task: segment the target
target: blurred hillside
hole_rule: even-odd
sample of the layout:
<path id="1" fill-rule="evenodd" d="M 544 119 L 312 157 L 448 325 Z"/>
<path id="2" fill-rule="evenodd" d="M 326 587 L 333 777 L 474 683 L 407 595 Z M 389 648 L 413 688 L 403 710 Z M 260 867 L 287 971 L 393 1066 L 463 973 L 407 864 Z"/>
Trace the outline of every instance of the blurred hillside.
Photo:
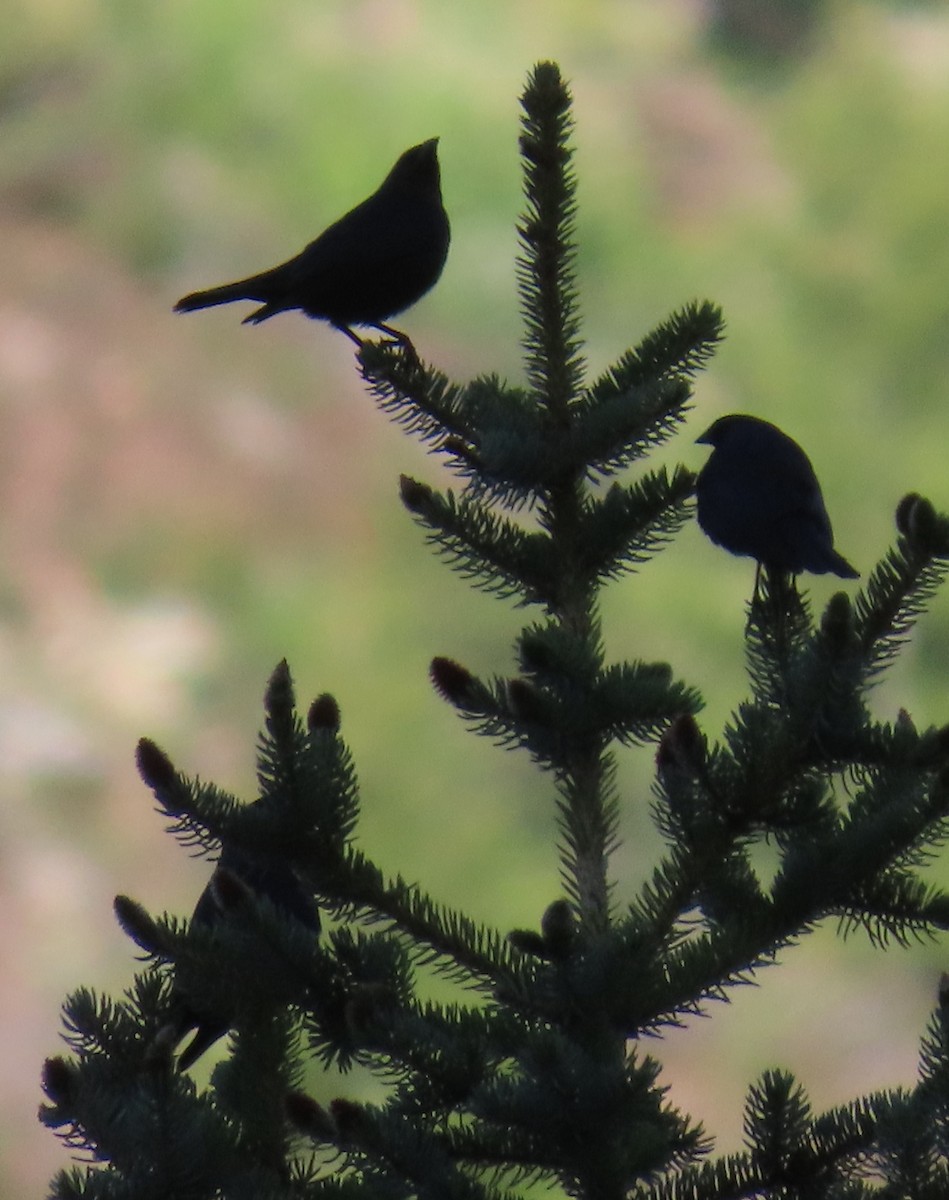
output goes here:
<path id="1" fill-rule="evenodd" d="M 136 738 L 153 736 L 182 768 L 250 797 L 262 686 L 279 658 L 289 658 L 302 704 L 324 689 L 336 694 L 364 787 L 363 843 L 384 865 L 504 928 L 532 925 L 559 889 L 549 789 L 525 761 L 467 736 L 425 679 L 432 654 L 451 654 L 480 673 L 506 672 L 521 613 L 469 590 L 430 556 L 396 497 L 401 471 L 437 482 L 440 468 L 379 415 L 358 382 L 348 340 L 297 315 L 245 330 L 235 309 L 177 318 L 170 309 L 182 292 L 242 275 L 285 258 L 375 187 L 403 148 L 437 133 L 454 244 L 442 282 L 403 322 L 421 353 L 451 375 L 519 374 L 514 222 L 520 207 L 516 101 L 532 62 L 556 57 L 575 90 L 581 294 L 592 376 L 672 310 L 696 296 L 723 304 L 730 337 L 702 381 L 690 430 L 662 455 L 698 468 L 704 453 L 691 442 L 721 412 L 747 410 L 776 421 L 806 446 L 821 479 L 842 552 L 865 573 L 891 542 L 896 501 L 918 489 L 946 510 L 949 352 L 949 16 L 944 5 L 846 0 L 796 5 L 803 22 L 755 24 L 747 4 L 691 0 L 438 3 L 434 0 L 237 0 L 128 5 L 118 0 L 44 0 L 6 14 L 0 53 L 0 816 L 0 1047 L 0 1195 L 37 1195 L 64 1153 L 34 1121 L 41 1059 L 58 1048 L 58 1004 L 78 984 L 121 991 L 135 963 L 110 914 L 113 894 L 127 891 L 155 911 L 189 912 L 208 872 L 167 838 L 132 765 Z M 650 1048 L 667 1064 L 676 1099 L 733 1142 L 742 1088 L 763 1065 L 789 1065 L 823 1104 L 908 1078 L 943 958 L 938 949 L 881 954 L 825 936 L 806 947 L 759 989 L 688 1034 Z M 742 620 L 754 570 L 689 530 L 642 575 L 613 586 L 603 606 L 610 655 L 665 660 L 708 697 L 702 724 L 712 737 L 743 692 Z M 940 597 L 876 704 L 887 720 L 905 706 L 921 725 L 948 721 L 949 596 Z M 650 753 L 622 755 L 625 842 L 616 862 L 621 902 L 647 870 L 656 843 L 648 818 Z M 826 602 L 835 582 L 811 581 L 815 606 Z"/>

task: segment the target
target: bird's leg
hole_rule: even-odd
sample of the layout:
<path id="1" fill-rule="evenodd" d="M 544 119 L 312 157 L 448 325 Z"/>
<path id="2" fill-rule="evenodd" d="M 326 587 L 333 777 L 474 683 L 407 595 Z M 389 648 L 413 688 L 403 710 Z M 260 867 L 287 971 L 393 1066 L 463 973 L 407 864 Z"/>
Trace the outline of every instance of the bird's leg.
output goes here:
<path id="1" fill-rule="evenodd" d="M 756 565 L 753 589 L 747 608 L 745 631 L 747 635 L 752 628 L 759 623 L 762 600 L 760 589 L 761 581 L 761 563 L 756 561 Z"/>
<path id="2" fill-rule="evenodd" d="M 408 335 L 394 328 L 381 323 L 375 323 L 371 327 L 385 333 L 393 340 L 389 343 L 382 343 L 399 347 L 412 367 L 420 367 L 420 359 Z M 339 324 L 334 326 L 352 340 L 360 351 L 367 343 L 349 325 Z"/>
<path id="3" fill-rule="evenodd" d="M 350 326 L 342 324 L 338 324 L 334 326 L 348 337 L 361 349 L 364 345 L 364 341 Z"/>
<path id="4" fill-rule="evenodd" d="M 398 343 L 411 346 L 412 344 L 407 334 L 393 327 L 381 322 L 374 322 L 371 327 L 376 329 L 385 334 Z"/>

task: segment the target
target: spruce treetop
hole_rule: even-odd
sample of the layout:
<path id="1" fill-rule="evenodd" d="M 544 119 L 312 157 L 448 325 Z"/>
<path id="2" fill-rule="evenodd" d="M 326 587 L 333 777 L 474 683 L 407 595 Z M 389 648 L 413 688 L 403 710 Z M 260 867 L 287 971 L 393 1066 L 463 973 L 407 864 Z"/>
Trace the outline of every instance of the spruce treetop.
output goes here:
<path id="1" fill-rule="evenodd" d="M 63 1008 L 68 1054 L 46 1061 L 41 1119 L 86 1159 L 54 1179 L 51 1196 L 116 1200 L 354 1197 L 508 1200 L 539 1180 L 585 1200 L 724 1200 L 750 1196 L 848 1199 L 949 1196 L 949 991 L 943 988 L 922 1042 L 919 1079 L 817 1114 L 796 1079 L 775 1067 L 749 1086 L 743 1151 L 716 1157 L 712 1139 L 663 1086 L 660 1039 L 755 975 L 826 919 L 880 944 L 934 935 L 949 925 L 949 896 L 920 874 L 949 829 L 949 726 L 919 728 L 906 713 L 889 725 L 872 716 L 869 692 L 898 656 L 949 565 L 949 522 L 916 493 L 899 505 L 896 543 L 852 598 L 840 591 L 817 618 L 795 576 L 766 564 L 745 611 L 748 694 L 719 733 L 702 728 L 700 693 L 664 661 L 607 662 L 598 613 L 603 588 L 648 564 L 694 515 L 694 473 L 649 466 L 651 453 L 683 429 L 695 381 L 723 335 L 722 313 L 709 301 L 684 304 L 592 382 L 587 378 L 575 270 L 571 97 L 555 63 L 536 65 L 521 98 L 525 204 L 518 226 L 525 379 L 514 386 L 489 373 L 463 384 L 445 377 L 404 340 L 364 342 L 358 366 L 378 407 L 437 455 L 458 482 L 448 489 L 403 476 L 399 495 L 432 550 L 477 589 L 518 601 L 525 613 L 509 675 L 483 679 L 473 666 L 442 656 L 430 662 L 431 684 L 473 732 L 530 757 L 549 782 L 562 894 L 538 898 L 536 929 L 500 930 L 480 924 L 370 859 L 358 846 L 360 791 L 341 712 L 326 692 L 300 717 L 288 664 L 279 664 L 267 685 L 256 798 L 250 804 L 183 772 L 150 740 L 139 743 L 138 768 L 173 836 L 217 863 L 192 920 L 152 915 L 130 897 L 117 898 L 116 917 L 148 961 L 119 1000 L 80 988 Z M 620 806 L 644 802 L 617 790 L 617 754 L 655 756 L 651 809 L 665 848 L 631 903 L 618 904 L 612 863 Z M 316 1065 L 365 1068 L 381 1082 L 374 1102 L 357 1101 L 342 1082 L 330 1103 L 316 1099 Z M 226 1050 L 201 1088 L 188 1069 L 199 1052 L 227 1034 Z M 777 851 L 777 871 L 765 881 L 753 868 L 753 850 L 765 841 Z M 456 985 L 450 1001 L 427 999 L 422 982 L 431 971 Z"/>

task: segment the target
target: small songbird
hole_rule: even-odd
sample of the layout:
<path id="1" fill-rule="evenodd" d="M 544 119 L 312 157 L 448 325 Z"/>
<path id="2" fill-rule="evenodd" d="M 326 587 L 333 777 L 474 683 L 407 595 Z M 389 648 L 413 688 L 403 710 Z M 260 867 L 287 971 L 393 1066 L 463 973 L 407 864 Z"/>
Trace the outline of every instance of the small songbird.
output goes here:
<path id="1" fill-rule="evenodd" d="M 233 902 L 249 895 L 267 900 L 286 917 L 294 919 L 316 937 L 321 931 L 320 914 L 312 893 L 290 866 L 282 862 L 259 858 L 225 845 L 211 878 L 198 900 L 192 918 L 192 923 L 209 929 L 228 919 L 239 919 L 230 909 L 240 907 Z M 163 1031 L 163 1038 L 174 1047 L 193 1031 L 193 1037 L 177 1058 L 180 1071 L 187 1070 L 212 1045 L 227 1032 L 231 1024 L 231 1013 L 203 1011 L 192 1003 L 185 992 L 176 984 L 170 1021 Z"/>
<path id="2" fill-rule="evenodd" d="M 710 539 L 733 554 L 752 557 L 762 566 L 791 573 L 835 574 L 843 578 L 858 578 L 858 572 L 834 549 L 832 528 L 813 467 L 801 447 L 772 423 L 747 415 L 735 414 L 718 418 L 696 442 L 713 446 L 710 457 L 698 475 L 696 487 L 698 524 Z"/>
<path id="3" fill-rule="evenodd" d="M 442 202 L 436 137 L 403 152 L 377 191 L 334 223 L 295 257 L 271 269 L 239 281 L 186 295 L 175 304 L 175 311 L 186 312 L 241 300 L 253 300 L 263 305 L 243 320 L 254 325 L 284 311 L 299 309 L 309 317 L 325 320 L 361 345 L 362 341 L 351 326 L 371 326 L 403 342 L 406 336 L 383 322 L 417 302 L 440 278 L 447 256 L 450 238 L 449 221 Z"/>

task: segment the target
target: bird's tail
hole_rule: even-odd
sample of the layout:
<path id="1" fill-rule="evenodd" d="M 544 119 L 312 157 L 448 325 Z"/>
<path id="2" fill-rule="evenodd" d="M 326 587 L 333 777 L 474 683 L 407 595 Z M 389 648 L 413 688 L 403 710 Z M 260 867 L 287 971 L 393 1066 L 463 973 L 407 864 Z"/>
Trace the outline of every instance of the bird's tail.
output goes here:
<path id="1" fill-rule="evenodd" d="M 835 550 L 831 551 L 834 566 L 830 569 L 840 578 L 851 579 L 859 578 L 860 574 L 854 567 Z"/>
<path id="2" fill-rule="evenodd" d="M 822 552 L 813 563 L 809 562 L 803 569 L 819 574 L 831 573 L 845 579 L 854 579 L 859 578 L 859 572 L 832 547 L 827 547 L 826 552 Z"/>
<path id="3" fill-rule="evenodd" d="M 174 312 L 188 312 L 242 300 L 251 300 L 266 303 L 273 298 L 272 284 L 273 272 L 265 272 L 242 280 L 189 294 L 181 298 L 175 305 Z"/>

